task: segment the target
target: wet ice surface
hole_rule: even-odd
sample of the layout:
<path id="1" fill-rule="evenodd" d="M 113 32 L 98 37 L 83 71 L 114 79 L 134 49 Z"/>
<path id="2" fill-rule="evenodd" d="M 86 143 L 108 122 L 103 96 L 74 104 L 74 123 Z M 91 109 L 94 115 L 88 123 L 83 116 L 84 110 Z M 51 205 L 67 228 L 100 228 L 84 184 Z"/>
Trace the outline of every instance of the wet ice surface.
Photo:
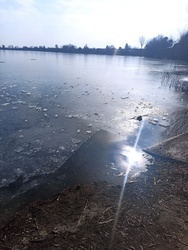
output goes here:
<path id="1" fill-rule="evenodd" d="M 100 128 L 107 129 L 119 134 L 127 134 L 131 133 L 138 127 L 139 123 L 134 117 L 126 117 L 126 111 L 120 109 L 115 118 L 106 117 L 106 113 L 107 103 L 105 108 L 96 108 L 88 111 L 86 107 L 83 107 L 83 110 L 69 110 L 68 106 L 64 106 L 60 99 L 63 94 L 60 89 L 53 91 L 52 97 L 47 94 L 41 96 L 39 93 L 34 94 L 38 89 L 26 91 L 20 90 L 18 86 L 11 87 L 5 84 L 2 91 L 1 116 L 2 131 L 1 140 L 1 150 L 2 184 L 18 175 L 30 176 L 34 174 L 38 174 L 51 172 L 64 163 L 68 156 L 77 149 L 80 144 L 95 131 Z M 143 101 L 138 104 L 141 109 L 149 113 L 153 108 L 151 105 Z M 127 101 L 127 106 L 135 105 Z M 145 115 L 142 110 L 139 114 Z M 91 93 L 89 98 L 93 98 Z M 71 90 L 68 95 L 71 96 Z M 89 110 L 92 107 L 88 106 Z"/>
<path id="2" fill-rule="evenodd" d="M 1 185 L 5 185 L 12 181 L 18 176 L 22 175 L 25 179 L 35 175 L 50 173 L 54 171 L 64 163 L 68 157 L 76 151 L 82 143 L 96 131 L 100 129 L 106 130 L 125 139 L 128 145 L 134 145 L 140 124 L 139 115 L 145 121 L 138 147 L 143 148 L 150 146 L 161 140 L 160 134 L 169 124 L 169 112 L 181 104 L 176 95 L 166 89 L 161 89 L 159 79 L 149 66 L 150 62 L 156 68 L 162 70 L 159 61 L 143 62 L 140 58 L 128 59 L 125 63 L 123 58 L 82 56 L 64 55 L 48 54 L 44 55 L 18 52 L 13 55 L 9 54 L 2 59 L 6 62 L 1 65 L 1 77 L 0 82 L 1 86 L 0 93 L 0 149 Z M 30 59 L 36 56 L 36 60 Z"/>

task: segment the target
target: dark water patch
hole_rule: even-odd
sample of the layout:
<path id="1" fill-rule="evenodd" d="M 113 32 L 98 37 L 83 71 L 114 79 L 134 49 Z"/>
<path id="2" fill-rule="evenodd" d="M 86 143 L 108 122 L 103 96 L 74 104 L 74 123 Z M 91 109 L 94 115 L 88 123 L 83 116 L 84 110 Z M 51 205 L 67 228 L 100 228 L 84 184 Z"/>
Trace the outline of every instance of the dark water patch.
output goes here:
<path id="1" fill-rule="evenodd" d="M 57 193 L 60 192 L 66 188 L 93 182 L 104 181 L 116 185 L 122 185 L 128 165 L 127 164 L 128 156 L 123 153 L 123 147 L 125 146 L 126 142 L 119 138 L 101 129 L 92 136 L 84 143 L 80 147 L 66 162 L 53 173 L 33 176 L 25 181 L 21 176 L 7 186 L 0 188 L 0 193 L 1 205 L 0 210 L 2 213 L 6 208 L 7 214 L 9 212 L 18 210 L 27 204 L 38 199 L 46 199 L 51 197 Z M 130 180 L 138 171 L 145 171 L 145 165 L 140 168 L 134 169 L 134 165 L 130 172 Z"/>

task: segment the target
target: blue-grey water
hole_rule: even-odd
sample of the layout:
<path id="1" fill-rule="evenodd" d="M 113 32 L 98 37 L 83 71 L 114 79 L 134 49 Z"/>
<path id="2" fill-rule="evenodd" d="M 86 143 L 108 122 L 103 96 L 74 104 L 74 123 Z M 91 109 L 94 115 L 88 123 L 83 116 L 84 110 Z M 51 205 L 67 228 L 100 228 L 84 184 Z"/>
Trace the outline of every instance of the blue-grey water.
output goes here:
<path id="1" fill-rule="evenodd" d="M 167 87 L 161 86 L 161 79 L 163 72 L 177 65 L 187 71 L 188 65 L 167 60 L 158 60 L 136 57 L 88 55 L 36 52 L 10 51 L 0 51 L 0 150 L 0 184 L 4 185 L 14 179 L 16 175 L 30 176 L 54 171 L 57 167 L 61 166 L 70 155 L 84 141 L 96 131 L 100 129 L 106 130 L 123 138 L 133 145 L 141 123 L 135 118 L 142 116 L 144 124 L 138 144 L 141 148 L 148 147 L 161 140 L 161 133 L 168 125 L 171 113 L 179 108 L 187 105 L 187 101 L 182 94 L 174 92 Z"/>

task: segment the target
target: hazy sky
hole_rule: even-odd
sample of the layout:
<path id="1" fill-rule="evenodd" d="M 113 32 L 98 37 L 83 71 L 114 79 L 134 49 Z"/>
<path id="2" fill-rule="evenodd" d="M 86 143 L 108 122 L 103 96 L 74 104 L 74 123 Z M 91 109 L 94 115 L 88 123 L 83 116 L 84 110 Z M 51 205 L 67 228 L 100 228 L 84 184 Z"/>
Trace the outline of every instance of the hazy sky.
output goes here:
<path id="1" fill-rule="evenodd" d="M 138 40 L 139 36 L 143 35 L 148 39 L 161 34 L 177 39 L 182 31 L 188 30 L 188 0 L 0 0 L 0 45 L 31 46 L 35 46 L 43 45 L 47 46 L 64 45 L 69 43 L 82 47 L 86 44 L 90 47 L 106 47 L 106 45 L 112 45 L 124 47 L 126 42 L 132 46 L 139 46 Z"/>

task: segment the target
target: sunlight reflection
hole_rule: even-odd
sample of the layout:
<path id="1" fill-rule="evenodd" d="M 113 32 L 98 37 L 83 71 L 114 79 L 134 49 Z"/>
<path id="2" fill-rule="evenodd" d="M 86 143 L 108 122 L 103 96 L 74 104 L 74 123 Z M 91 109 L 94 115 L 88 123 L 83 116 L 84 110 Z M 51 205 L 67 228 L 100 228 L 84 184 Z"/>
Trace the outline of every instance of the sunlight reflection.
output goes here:
<path id="1" fill-rule="evenodd" d="M 137 149 L 134 148 L 130 148 L 130 150 L 127 155 L 128 160 L 128 164 L 131 166 L 136 165 L 141 161 L 141 156 L 139 152 L 135 150 Z"/>
<path id="2" fill-rule="evenodd" d="M 124 146 L 122 149 L 121 158 L 121 160 L 119 156 L 119 160 L 118 160 L 122 168 L 123 168 L 122 171 L 125 170 L 125 172 L 127 168 L 129 168 L 129 172 L 131 171 L 130 175 L 131 175 L 132 178 L 135 175 L 140 174 L 138 173 L 145 170 L 145 166 L 146 160 L 143 156 L 143 152 L 139 149 L 134 148 L 136 147 Z"/>
<path id="3" fill-rule="evenodd" d="M 138 142 L 139 141 L 142 130 L 143 129 L 144 121 L 142 121 L 135 141 L 134 147 L 124 147 L 122 150 L 122 156 L 124 157 L 124 161 L 123 164 L 126 168 L 125 169 L 125 173 L 123 183 L 118 202 L 117 209 L 114 221 L 114 225 L 113 225 L 111 241 L 110 245 L 110 249 L 113 243 L 114 238 L 117 225 L 118 221 L 118 219 L 122 202 L 126 185 L 128 178 L 130 172 L 133 167 L 136 168 L 140 166 L 143 158 L 140 152 L 137 150 Z"/>

